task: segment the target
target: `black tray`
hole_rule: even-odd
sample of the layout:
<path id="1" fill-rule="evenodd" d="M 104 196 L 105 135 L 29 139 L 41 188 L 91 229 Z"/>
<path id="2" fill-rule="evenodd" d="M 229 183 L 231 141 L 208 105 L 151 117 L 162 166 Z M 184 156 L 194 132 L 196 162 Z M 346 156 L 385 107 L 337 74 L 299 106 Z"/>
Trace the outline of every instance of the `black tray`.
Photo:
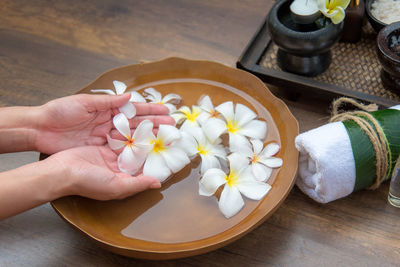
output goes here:
<path id="1" fill-rule="evenodd" d="M 380 66 L 375 54 L 375 35 L 370 28 L 364 31 L 362 39 L 358 44 L 351 44 L 339 43 L 330 50 L 341 49 L 337 53 L 341 55 L 354 55 L 353 50 L 356 50 L 366 61 L 362 63 L 369 66 L 363 66 L 362 73 L 358 72 L 358 76 L 346 74 L 341 76 L 343 84 L 346 84 L 345 78 L 352 84 L 356 83 L 365 86 L 366 92 L 355 91 L 348 87 L 335 84 L 323 80 L 324 76 L 308 77 L 294 74 L 283 71 L 271 59 L 269 63 L 270 67 L 266 67 L 263 63 L 266 54 L 275 53 L 277 47 L 271 40 L 267 30 L 267 24 L 265 19 L 261 26 L 255 34 L 245 49 L 237 62 L 237 67 L 247 71 L 257 76 L 266 83 L 280 87 L 284 87 L 289 89 L 296 93 L 316 93 L 332 98 L 340 96 L 346 96 L 388 107 L 398 104 L 400 100 L 399 96 L 392 92 L 383 88 L 380 81 Z M 338 69 L 337 72 L 345 73 L 346 71 Z M 348 56 L 348 61 L 352 60 L 353 56 Z M 335 68 L 332 61 L 330 68 Z M 372 79 L 374 83 L 369 83 Z M 367 88 L 373 86 L 375 88 Z"/>

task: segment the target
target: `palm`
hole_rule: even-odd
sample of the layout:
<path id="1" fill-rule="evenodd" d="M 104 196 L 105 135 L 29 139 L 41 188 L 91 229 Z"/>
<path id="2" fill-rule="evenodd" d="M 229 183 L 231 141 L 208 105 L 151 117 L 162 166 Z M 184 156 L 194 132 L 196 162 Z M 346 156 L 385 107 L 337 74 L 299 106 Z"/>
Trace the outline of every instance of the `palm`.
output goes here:
<path id="1" fill-rule="evenodd" d="M 112 117 L 114 114 L 113 110 L 97 111 L 89 111 L 78 97 L 69 102 L 63 101 L 57 101 L 50 102 L 47 108 L 42 129 L 40 129 L 41 133 L 40 139 L 38 142 L 41 152 L 48 153 L 52 153 L 73 147 L 87 145 L 103 145 L 106 141 L 105 136 L 112 130 Z"/>

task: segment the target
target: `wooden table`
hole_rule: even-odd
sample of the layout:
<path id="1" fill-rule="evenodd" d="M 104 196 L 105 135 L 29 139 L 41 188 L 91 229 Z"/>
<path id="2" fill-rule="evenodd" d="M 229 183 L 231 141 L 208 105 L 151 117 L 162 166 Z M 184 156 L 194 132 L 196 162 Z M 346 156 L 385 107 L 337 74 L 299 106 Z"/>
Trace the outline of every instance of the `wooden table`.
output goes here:
<path id="1" fill-rule="evenodd" d="M 121 0 L 117 1 L 108 0 L 64 1 L 0 0 L 0 106 L 25 105 L 38 105 L 55 98 L 72 94 L 91 81 L 104 71 L 117 66 L 160 59 L 171 56 L 211 60 L 234 66 L 237 59 L 272 5 L 272 0 L 220 1 L 158 0 L 136 1 Z M 240 265 L 283 266 L 393 266 L 400 264 L 400 209 L 393 208 L 387 202 L 388 182 L 375 191 L 362 191 L 340 200 L 324 205 L 316 203 L 295 187 L 283 205 L 262 225 L 239 240 L 221 249 L 202 255 L 184 259 L 156 263 L 167 265 L 232 266 Z M 115 255 L 98 247 L 88 239 L 65 224 L 47 204 L 25 213 L 0 222 L 0 266 L 98 266 L 153 265 L 154 263 Z M 285 99 L 284 89 L 270 88 L 282 97 L 299 121 L 301 132 L 327 122 L 329 102 L 303 95 L 296 103 Z M 0 171 L 38 160 L 36 152 L 1 155 Z"/>

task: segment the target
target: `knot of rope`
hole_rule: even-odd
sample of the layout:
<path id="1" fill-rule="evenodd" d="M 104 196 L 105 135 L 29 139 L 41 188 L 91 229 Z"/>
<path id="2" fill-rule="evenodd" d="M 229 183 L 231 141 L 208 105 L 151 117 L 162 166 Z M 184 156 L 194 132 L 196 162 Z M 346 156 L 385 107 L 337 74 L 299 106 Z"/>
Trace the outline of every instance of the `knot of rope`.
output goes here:
<path id="1" fill-rule="evenodd" d="M 376 180 L 368 189 L 377 189 L 386 177 L 388 169 L 388 149 L 389 149 L 384 132 L 378 121 L 368 112 L 376 111 L 378 107 L 376 104 L 364 105 L 357 102 L 353 99 L 343 97 L 334 101 L 332 105 L 332 115 L 330 122 L 353 120 L 368 137 L 374 149 L 376 158 Z M 345 103 L 351 104 L 359 109 L 358 111 L 340 112 L 339 107 Z"/>

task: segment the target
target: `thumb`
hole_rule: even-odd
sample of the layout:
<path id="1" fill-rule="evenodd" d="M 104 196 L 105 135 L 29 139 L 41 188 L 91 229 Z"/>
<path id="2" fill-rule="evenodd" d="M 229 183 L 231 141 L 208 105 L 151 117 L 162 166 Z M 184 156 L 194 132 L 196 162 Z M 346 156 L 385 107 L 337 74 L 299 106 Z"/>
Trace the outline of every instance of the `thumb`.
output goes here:
<path id="1" fill-rule="evenodd" d="M 121 181 L 121 189 L 125 192 L 121 192 L 121 196 L 122 194 L 124 198 L 125 197 L 141 192 L 148 189 L 156 189 L 161 187 L 161 184 L 159 180 L 153 177 L 149 176 L 141 175 L 133 177 L 134 176 L 128 176 L 128 178 L 126 174 L 121 173 L 120 177 Z"/>
<path id="2" fill-rule="evenodd" d="M 124 94 L 115 96 L 111 95 L 86 95 L 86 99 L 85 100 L 88 113 L 89 112 L 99 111 L 103 111 L 121 107 L 127 103 L 128 103 L 131 95 L 130 93 L 126 93 Z"/>

